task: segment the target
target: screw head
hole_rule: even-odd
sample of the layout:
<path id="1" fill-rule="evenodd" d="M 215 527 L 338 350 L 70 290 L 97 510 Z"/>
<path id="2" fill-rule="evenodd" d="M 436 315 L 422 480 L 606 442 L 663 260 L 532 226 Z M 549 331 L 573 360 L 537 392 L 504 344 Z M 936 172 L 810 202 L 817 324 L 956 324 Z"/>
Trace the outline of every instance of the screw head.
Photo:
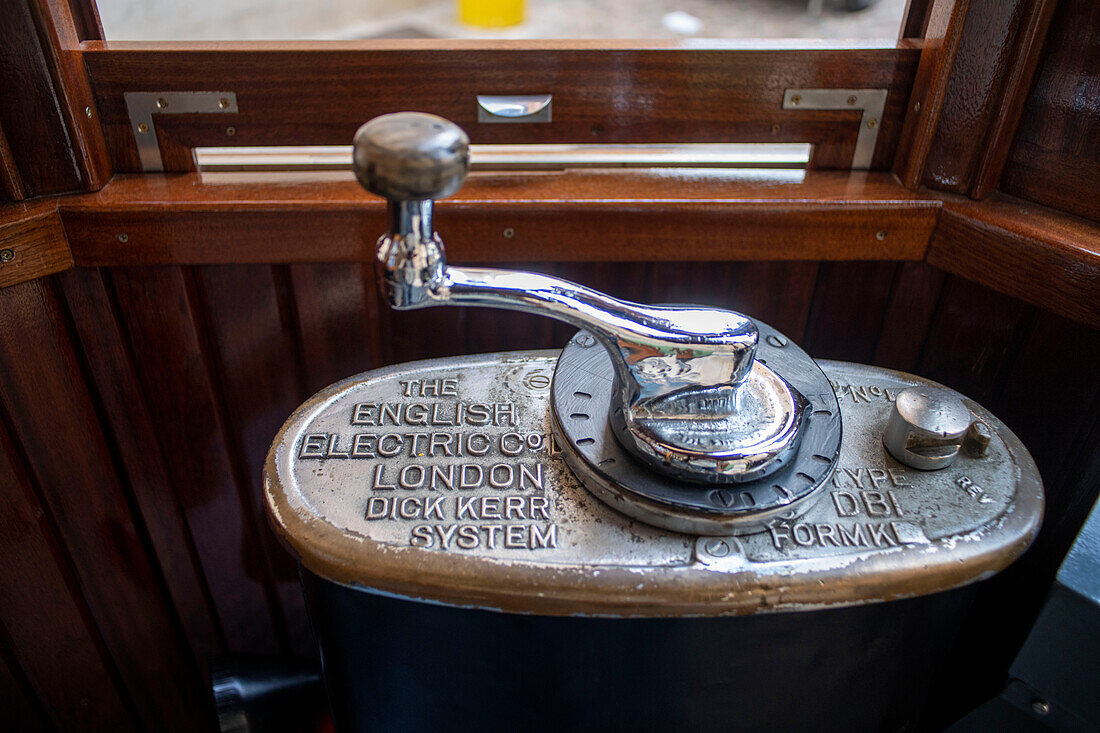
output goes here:
<path id="1" fill-rule="evenodd" d="M 514 228 L 508 227 L 503 230 L 503 234 L 504 238 L 508 238 L 509 239 L 515 237 L 515 232 Z"/>
<path id="2" fill-rule="evenodd" d="M 1050 713 L 1051 707 L 1049 701 L 1042 699 L 1037 699 L 1032 702 L 1032 708 L 1038 715 L 1046 715 Z"/>
<path id="3" fill-rule="evenodd" d="M 149 131 L 149 127 L 147 123 L 139 123 L 138 128 L 138 133 L 146 133 Z"/>
<path id="4" fill-rule="evenodd" d="M 91 107 L 89 106 L 85 106 L 84 111 L 87 118 L 91 119 L 93 116 L 93 112 Z"/>
<path id="5" fill-rule="evenodd" d="M 778 134 L 781 130 L 781 126 L 778 124 L 774 124 L 771 129 L 772 133 L 774 134 Z"/>
<path id="6" fill-rule="evenodd" d="M 914 110 L 915 112 L 919 112 L 922 106 L 920 101 L 919 103 L 919 101 L 914 104 Z"/>
<path id="7" fill-rule="evenodd" d="M 156 104 L 157 108 L 162 109 L 166 108 L 169 105 L 166 99 L 162 97 L 157 99 Z"/>
<path id="8" fill-rule="evenodd" d="M 884 240 L 887 236 L 887 234 L 886 230 L 881 230 L 876 233 L 876 239 L 880 241 Z"/>
<path id="9" fill-rule="evenodd" d="M 846 101 L 849 106 L 853 106 L 855 105 L 857 101 L 857 97 L 854 95 L 852 95 L 848 97 Z"/>
<path id="10" fill-rule="evenodd" d="M 793 105 L 799 105 L 802 99 L 800 95 L 796 94 L 789 99 Z"/>
<path id="11" fill-rule="evenodd" d="M 230 105 L 228 98 L 220 98 L 218 104 L 220 109 L 227 109 Z"/>
<path id="12" fill-rule="evenodd" d="M 235 135 L 236 131 L 235 127 L 229 126 L 231 127 L 227 127 L 226 132 L 227 136 L 231 137 Z"/>
<path id="13" fill-rule="evenodd" d="M 121 233 L 117 235 L 118 242 L 125 243 L 129 241 L 128 233 Z"/>
<path id="14" fill-rule="evenodd" d="M 877 119 L 873 118 L 871 118 L 867 123 L 868 128 L 873 129 L 877 127 Z"/>
<path id="15" fill-rule="evenodd" d="M 704 550 L 711 556 L 720 558 L 728 556 L 731 552 L 731 548 L 725 540 L 716 538 L 706 540 L 704 546 Z"/>
<path id="16" fill-rule="evenodd" d="M 7 262 L 11 261 L 14 257 L 14 253 L 13 249 L 9 248 L 5 248 L 0 251 L 0 262 Z"/>

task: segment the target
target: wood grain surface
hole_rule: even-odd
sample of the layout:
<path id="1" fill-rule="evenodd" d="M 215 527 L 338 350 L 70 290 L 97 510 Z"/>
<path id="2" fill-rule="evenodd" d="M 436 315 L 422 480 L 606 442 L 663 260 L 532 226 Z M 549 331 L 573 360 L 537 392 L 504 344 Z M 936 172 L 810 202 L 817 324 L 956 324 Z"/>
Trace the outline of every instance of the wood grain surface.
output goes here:
<path id="1" fill-rule="evenodd" d="M 483 173 L 472 175 L 462 190 L 436 206 L 436 223 L 454 262 L 555 260 L 559 261 L 765 259 L 921 259 L 936 219 L 938 203 L 905 190 L 884 173 L 697 171 L 676 169 L 641 172 L 575 171 L 552 173 Z M 71 199 L 62 207 L 77 262 L 82 265 L 196 263 L 367 261 L 373 258 L 374 240 L 385 228 L 385 202 L 365 193 L 348 175 L 283 179 L 223 174 L 188 174 L 164 177 L 122 176 L 97 193 Z"/>
<path id="2" fill-rule="evenodd" d="M 1096 165 L 1100 158 L 1100 54 L 1096 51 L 1100 24 L 1100 4 L 1087 0 L 1061 0 L 1056 7 L 1048 36 L 1057 41 L 1046 44 L 1033 90 L 1028 98 L 1004 171 L 1001 187 L 1006 193 L 1100 222 L 1100 166 Z"/>
<path id="3" fill-rule="evenodd" d="M 70 268 L 73 262 L 66 235 L 57 208 L 56 200 L 49 199 L 37 202 L 0 206 L 0 250 L 4 255 L 0 260 L 0 288 L 31 280 Z"/>
<path id="4" fill-rule="evenodd" d="M 414 108 L 449 118 L 465 128 L 474 143 L 785 142 L 813 142 L 815 167 L 849 169 L 860 121 L 859 111 L 783 110 L 784 89 L 833 87 L 841 78 L 847 88 L 890 89 L 872 168 L 890 167 L 918 55 L 916 49 L 744 49 L 727 43 L 561 42 L 452 42 L 403 40 L 331 44 L 160 44 L 84 43 L 83 51 L 116 170 L 130 172 L 141 170 L 123 95 L 128 91 L 222 91 L 236 93 L 238 114 L 156 115 L 155 124 L 169 170 L 187 170 L 191 160 L 184 152 L 193 146 L 242 145 L 348 144 L 358 126 L 377 115 Z M 539 125 L 478 124 L 477 94 L 553 93 L 553 122 Z"/>

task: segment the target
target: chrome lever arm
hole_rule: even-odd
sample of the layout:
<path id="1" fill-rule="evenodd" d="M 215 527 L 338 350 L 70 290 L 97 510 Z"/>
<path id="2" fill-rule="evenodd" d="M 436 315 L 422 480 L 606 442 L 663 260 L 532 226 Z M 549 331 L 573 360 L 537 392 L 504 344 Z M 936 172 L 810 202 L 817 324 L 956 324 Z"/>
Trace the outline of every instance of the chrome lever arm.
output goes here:
<path id="1" fill-rule="evenodd" d="M 754 321 L 734 311 L 700 307 L 657 307 L 620 300 L 566 280 L 540 274 L 493 269 L 447 267 L 444 245 L 432 226 L 432 200 L 458 191 L 468 170 L 468 139 L 463 130 L 447 120 L 423 113 L 399 113 L 375 118 L 357 131 L 354 148 L 355 173 L 365 189 L 388 199 L 390 230 L 378 240 L 379 277 L 391 305 L 399 310 L 439 305 L 469 305 L 505 308 L 556 318 L 588 331 L 610 354 L 616 382 L 611 420 L 620 439 L 634 454 L 675 476 L 707 482 L 738 481 L 759 477 L 782 465 L 797 446 L 807 401 L 800 394 L 754 358 L 759 334 Z"/>

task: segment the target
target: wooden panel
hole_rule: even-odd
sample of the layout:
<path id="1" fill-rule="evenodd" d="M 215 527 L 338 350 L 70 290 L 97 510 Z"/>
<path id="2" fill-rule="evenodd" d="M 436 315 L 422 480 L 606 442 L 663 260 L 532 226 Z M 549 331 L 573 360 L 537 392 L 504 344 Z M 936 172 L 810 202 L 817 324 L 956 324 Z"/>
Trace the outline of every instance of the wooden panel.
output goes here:
<path id="1" fill-rule="evenodd" d="M 810 320 L 803 345 L 813 358 L 827 358 L 861 362 L 868 362 L 872 360 L 897 264 L 889 263 L 828 263 L 822 265 L 818 276 Z"/>
<path id="2" fill-rule="evenodd" d="M 116 290 L 137 372 L 154 425 L 153 437 L 167 460 L 167 470 L 179 497 L 230 651 L 273 652 L 279 648 L 274 593 L 253 522 L 247 521 L 249 500 L 235 480 L 222 405 L 219 399 L 208 341 L 188 273 L 177 268 L 142 268 L 111 271 L 111 280 Z"/>
<path id="3" fill-rule="evenodd" d="M 26 196 L 17 164 L 1 125 L 0 127 L 0 193 L 5 201 L 14 202 L 23 200 Z"/>
<path id="4" fill-rule="evenodd" d="M 908 100 L 900 139 L 892 169 L 905 187 L 915 189 L 920 185 L 925 165 L 944 102 L 953 64 L 961 41 L 970 0 L 933 0 L 928 16 L 919 64 Z"/>
<path id="5" fill-rule="evenodd" d="M 75 160 L 86 190 L 99 190 L 112 175 L 111 164 L 86 68 L 78 48 L 81 41 L 81 29 L 78 25 L 90 22 L 85 9 L 81 18 L 74 17 L 70 5 L 71 0 L 31 0 L 43 44 L 43 51 L 49 65 L 56 94 L 56 102 L 73 144 Z"/>
<path id="6" fill-rule="evenodd" d="M 207 656 L 225 651 L 226 643 L 176 491 L 170 479 L 167 463 L 171 455 L 161 451 L 155 444 L 156 431 L 127 342 L 127 338 L 116 303 L 98 271 L 78 269 L 64 274 L 59 280 L 90 375 L 95 385 L 111 438 L 126 473 L 167 588 L 195 659 L 204 664 Z"/>
<path id="7" fill-rule="evenodd" d="M 889 174 L 871 174 L 673 170 L 669 171 L 577 171 L 564 173 L 480 174 L 471 176 L 462 190 L 438 204 L 436 222 L 453 262 L 661 260 L 922 259 L 937 216 L 938 202 L 902 189 Z M 81 265 L 335 261 L 372 260 L 376 236 L 385 230 L 384 203 L 362 191 L 350 175 L 296 178 L 194 175 L 117 178 L 99 193 L 67 199 L 61 207 L 76 262 Z"/>
<path id="8" fill-rule="evenodd" d="M 379 305 L 376 297 L 372 266 L 336 263 L 290 265 L 289 273 L 298 328 L 297 338 L 302 365 L 305 393 L 311 395 L 328 385 L 346 377 L 383 364 L 383 350 L 379 328 Z"/>
<path id="9" fill-rule="evenodd" d="M 888 368 L 912 372 L 916 370 L 927 333 L 938 302 L 944 278 L 944 273 L 923 263 L 901 263 L 896 272 L 875 347 L 873 363 Z"/>
<path id="10" fill-rule="evenodd" d="M 3 407 L 9 417 L 14 438 L 23 447 L 31 473 L 67 547 L 88 606 L 118 668 L 142 724 L 152 729 L 199 725 L 207 697 L 202 693 L 194 663 L 179 637 L 178 626 L 121 485 L 73 347 L 65 327 L 65 319 L 50 283 L 36 280 L 0 291 L 0 367 L 4 375 Z"/>
<path id="11" fill-rule="evenodd" d="M 117 170 L 141 170 L 122 94 L 127 91 L 224 91 L 237 93 L 239 114 L 159 115 L 155 121 L 168 160 L 181 158 L 171 149 L 207 145 L 348 144 L 358 126 L 376 115 L 414 107 L 449 118 L 465 127 L 476 143 L 774 141 L 815 143 L 815 162 L 822 167 L 849 167 L 859 126 L 858 111 L 782 111 L 784 89 L 831 87 L 891 89 L 882 121 L 874 166 L 883 167 L 891 160 L 918 54 L 912 49 L 764 50 L 731 49 L 728 44 L 682 48 L 678 43 L 596 42 L 444 42 L 433 39 L 330 44 L 85 44 L 85 56 Z M 478 124 L 475 95 L 553 92 L 553 123 L 537 125 Z M 229 125 L 236 133 L 227 139 Z"/>
<path id="12" fill-rule="evenodd" d="M 261 480 L 263 465 L 272 440 L 285 420 L 305 397 L 297 355 L 296 326 L 285 304 L 281 304 L 272 266 L 218 266 L 199 269 L 196 274 L 203 313 L 206 319 L 224 408 L 235 481 L 247 499 L 242 508 L 242 522 L 253 526 L 267 574 L 273 579 L 281 621 L 277 629 L 286 627 L 289 637 L 282 644 L 299 654 L 311 654 L 313 646 L 295 561 L 281 547 L 264 515 Z"/>
<path id="13" fill-rule="evenodd" d="M 1095 220 L 1100 222 L 1100 168 L 1095 164 L 1100 158 L 1100 57 L 1097 51 L 1097 36 L 1100 25 L 1100 4 L 1089 0 L 1061 0 L 1055 10 L 1049 34 L 1053 42 L 1046 45 L 1034 89 L 1029 97 L 1003 175 L 1002 190 L 1013 195 Z"/>
<path id="14" fill-rule="evenodd" d="M 34 693 L 27 683 L 14 657 L 0 632 L 0 725 L 5 730 L 19 731 L 25 733 L 47 733 L 50 729 L 46 721 L 48 717 Z"/>
<path id="15" fill-rule="evenodd" d="M 803 337 L 818 268 L 817 263 L 785 263 L 781 262 L 735 263 L 654 263 L 650 269 L 649 299 L 658 302 L 683 303 L 703 303 L 736 310 L 759 319 L 778 329 L 799 343 Z M 776 283 L 783 283 L 783 287 L 775 287 Z"/>
<path id="16" fill-rule="evenodd" d="M 1011 130 L 1015 120 L 1005 119 L 1010 110 L 1004 107 L 1005 95 L 1015 93 L 1012 85 L 1025 87 L 1018 100 L 1022 104 L 1041 46 L 1042 34 L 1026 49 L 1020 48 L 1020 33 L 1026 31 L 1032 15 L 1049 18 L 1042 5 L 1052 10 L 1054 3 L 1031 0 L 971 0 L 968 14 L 945 94 L 944 104 L 932 139 L 923 177 L 925 185 L 962 194 L 970 192 L 975 173 L 984 156 L 991 131 L 995 125 L 1000 129 L 1006 152 L 1011 135 L 1004 135 L 1004 124 Z M 1015 106 L 1017 116 L 1021 107 Z"/>
<path id="17" fill-rule="evenodd" d="M 1095 327 L 1100 325 L 1100 226 L 1029 203 L 1001 196 L 984 202 L 950 201 L 945 207 L 928 255 L 930 264 Z"/>
<path id="18" fill-rule="evenodd" d="M 18 204 L 0 207 L 0 251 L 9 250 L 12 257 L 10 261 L 0 261 L 0 288 L 27 281 L 72 267 L 73 261 L 55 200 L 30 204 Z"/>
<path id="19" fill-rule="evenodd" d="M 26 196 L 31 197 L 79 189 L 81 185 L 81 178 L 69 133 L 59 104 L 46 50 L 42 47 L 31 8 L 33 0 L 10 0 L 0 4 L 0 89 L 4 90 L 5 104 L 0 105 L 0 122 L 21 177 Z"/>
<path id="20" fill-rule="evenodd" d="M 941 297 L 918 367 L 918 374 L 940 382 L 980 402 L 987 403 L 998 391 L 1018 350 L 1033 310 L 1025 304 L 959 278 L 950 277 L 945 281 Z"/>
<path id="21" fill-rule="evenodd" d="M 58 546 L 48 520 L 7 431 L 0 422 L 0 513 L 0 551 L 5 559 L 0 566 L 0 579 L 5 590 L 0 596 L 0 628 L 5 638 L 0 643 L 8 647 L 19 666 L 15 673 L 23 677 L 47 713 L 50 724 L 62 730 L 86 730 L 107 728 L 120 731 L 137 730 L 110 658 L 103 653 L 102 643 L 71 573 L 71 567 Z M 14 702 L 0 706 L 0 721 L 14 708 Z M 7 726 L 5 730 L 22 730 L 21 726 Z"/>

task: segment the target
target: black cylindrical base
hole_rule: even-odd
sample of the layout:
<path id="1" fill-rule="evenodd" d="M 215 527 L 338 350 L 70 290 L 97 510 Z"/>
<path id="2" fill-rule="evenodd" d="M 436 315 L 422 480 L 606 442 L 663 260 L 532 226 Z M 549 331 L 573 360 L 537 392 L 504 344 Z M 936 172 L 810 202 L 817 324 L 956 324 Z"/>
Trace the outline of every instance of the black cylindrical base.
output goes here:
<path id="1" fill-rule="evenodd" d="M 908 600 L 835 609 L 729 618 L 611 619 L 506 614 L 407 601 L 342 587 L 303 570 L 303 583 L 319 646 L 337 731 L 597 731 L 880 731 L 910 729 L 919 715 L 937 666 L 943 661 L 972 594 L 967 588 Z"/>

